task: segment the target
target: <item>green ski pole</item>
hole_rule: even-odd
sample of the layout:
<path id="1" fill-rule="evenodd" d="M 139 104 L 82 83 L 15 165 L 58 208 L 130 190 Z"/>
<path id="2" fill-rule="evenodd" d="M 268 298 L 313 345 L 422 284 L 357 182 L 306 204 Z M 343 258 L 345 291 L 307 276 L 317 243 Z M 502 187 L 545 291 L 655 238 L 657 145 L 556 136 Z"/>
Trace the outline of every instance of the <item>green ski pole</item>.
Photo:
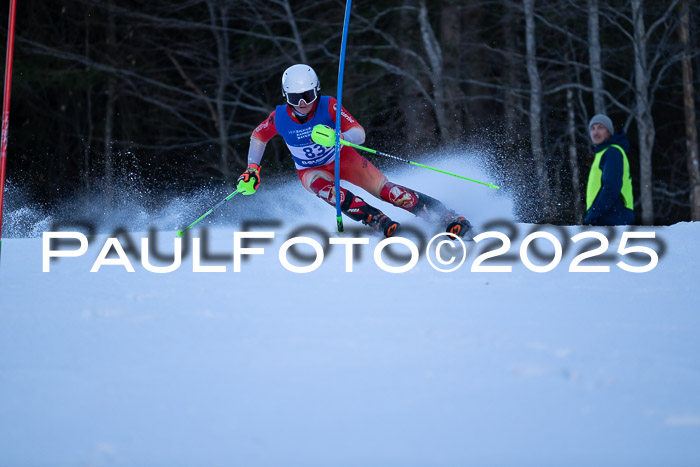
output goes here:
<path id="1" fill-rule="evenodd" d="M 241 192 L 237 190 L 230 194 L 224 199 L 218 203 L 208 211 L 191 224 L 185 228 L 177 231 L 177 236 L 182 237 L 185 232 L 194 226 L 222 205 L 227 201 L 232 198 Z"/>
<path id="2" fill-rule="evenodd" d="M 475 180 L 459 175 L 438 169 L 389 154 L 369 148 L 358 145 L 341 139 L 340 144 L 381 156 L 391 158 L 397 160 L 416 166 L 431 170 L 448 175 L 490 187 L 490 188 L 499 189 L 499 187 L 493 184 Z M 317 144 L 327 147 L 331 147 L 335 145 L 335 132 L 330 128 L 324 125 L 318 125 L 314 126 L 312 133 L 312 140 Z"/>

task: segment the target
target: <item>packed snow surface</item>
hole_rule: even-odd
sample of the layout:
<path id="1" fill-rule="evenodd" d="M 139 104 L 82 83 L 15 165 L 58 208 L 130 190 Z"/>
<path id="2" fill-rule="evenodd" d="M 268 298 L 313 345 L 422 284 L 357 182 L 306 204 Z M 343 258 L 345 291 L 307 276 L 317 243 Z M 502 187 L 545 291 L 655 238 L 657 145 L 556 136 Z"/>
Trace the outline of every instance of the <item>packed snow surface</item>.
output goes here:
<path id="1" fill-rule="evenodd" d="M 152 227 L 130 224 L 129 206 L 119 207 L 124 229 L 115 224 L 91 237 L 84 255 L 46 260 L 49 250 L 76 251 L 79 241 L 46 242 L 34 235 L 3 239 L 0 272 L 0 465 L 289 466 L 543 466 L 547 465 L 614 466 L 700 466 L 700 303 L 698 281 L 700 224 L 606 229 L 513 224 L 511 200 L 487 188 L 419 172 L 400 172 L 397 180 L 441 199 L 471 219 L 478 233 L 501 232 L 501 237 L 467 242 L 465 262 L 451 273 L 433 268 L 422 247 L 439 229 L 362 194 L 404 225 L 404 237 L 419 248 L 419 260 L 403 273 L 384 270 L 410 264 L 410 246 L 393 244 L 374 256 L 383 239 L 346 219 L 346 235 L 336 234 L 333 210 L 294 183 L 276 187 L 263 184 L 255 197 L 236 197 L 182 239 L 182 263 L 171 273 L 150 272 L 141 260 L 143 238 L 162 256 L 174 256 L 176 232 L 222 198 L 205 201 L 199 212 L 177 214 L 188 200 L 173 201 L 180 208 L 162 212 Z M 294 273 L 279 259 L 286 239 L 307 236 L 327 249 L 314 271 Z M 309 244 L 289 249 L 285 257 L 295 267 L 311 266 L 318 255 Z M 603 245 L 603 254 L 581 261 L 580 266 L 608 266 L 609 272 L 569 272 L 575 256 Z M 472 272 L 478 256 L 503 246 L 505 254 L 482 261 L 480 266 L 510 268 L 509 272 Z M 367 243 L 355 246 L 350 273 L 344 245 L 326 244 L 330 238 L 346 240 L 356 237 Z M 266 232 L 274 238 L 246 240 L 235 248 L 235 235 Z M 657 256 L 659 262 L 648 272 L 626 272 L 617 263 L 643 268 Z M 234 258 L 242 247 L 263 249 L 242 257 L 239 272 L 234 272 Z M 555 244 L 562 244 L 562 257 L 550 271 L 534 272 L 556 261 Z M 147 264 L 166 268 L 173 261 L 149 256 Z M 521 247 L 531 232 L 547 234 L 531 241 L 522 258 Z M 654 233 L 654 239 L 621 239 L 637 232 Z M 581 232 L 599 232 L 598 237 L 571 241 Z M 63 231 L 88 232 L 63 220 Z M 444 256 L 460 251 L 450 243 L 442 246 Z M 458 265 L 457 260 L 432 263 L 446 269 Z M 642 253 L 625 253 L 633 245 L 647 248 Z M 192 251 L 198 237 L 199 256 Z"/>

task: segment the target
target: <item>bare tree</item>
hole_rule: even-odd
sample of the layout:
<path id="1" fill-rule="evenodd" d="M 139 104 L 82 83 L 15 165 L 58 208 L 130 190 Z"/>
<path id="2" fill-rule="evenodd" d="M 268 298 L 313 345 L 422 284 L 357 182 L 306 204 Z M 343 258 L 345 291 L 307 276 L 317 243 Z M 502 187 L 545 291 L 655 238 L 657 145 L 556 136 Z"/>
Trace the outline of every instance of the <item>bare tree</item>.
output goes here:
<path id="1" fill-rule="evenodd" d="M 640 159 L 640 187 L 642 211 L 642 222 L 646 225 L 653 224 L 654 217 L 652 183 L 652 154 L 655 136 L 655 128 L 651 112 L 650 91 L 650 77 L 647 53 L 647 37 L 643 12 L 643 0 L 631 0 L 633 32 L 634 56 L 635 113 L 634 114 L 638 132 L 638 139 Z"/>
<path id="2" fill-rule="evenodd" d="M 420 31 L 424 49 L 428 59 L 429 66 L 428 75 L 429 75 L 434 96 L 432 100 L 440 133 L 444 136 L 450 135 L 450 126 L 446 113 L 446 103 L 445 88 L 443 76 L 443 56 L 441 47 L 438 41 L 428 18 L 427 8 L 424 0 L 421 0 L 418 17 L 420 26 Z"/>
<path id="3" fill-rule="evenodd" d="M 566 91 L 567 115 L 567 127 L 569 163 L 571 171 L 572 196 L 576 222 L 581 222 L 584 211 L 582 203 L 582 197 L 579 171 L 578 154 L 576 142 L 576 127 L 574 103 L 574 96 L 573 89 L 569 88 Z"/>
<path id="4" fill-rule="evenodd" d="M 427 77 L 422 76 L 415 56 L 411 53 L 404 53 L 400 51 L 410 51 L 416 46 L 411 34 L 401 34 L 395 42 L 394 38 L 386 38 L 390 48 L 396 51 L 399 60 L 396 67 L 382 60 L 381 65 L 387 72 L 400 75 L 398 82 L 402 83 L 399 100 L 402 114 L 405 125 L 403 129 L 409 147 L 414 148 L 434 138 L 433 125 L 428 123 L 426 107 L 423 103 L 427 101 L 426 93 Z M 416 27 L 415 12 L 412 0 L 405 0 L 404 4 L 399 13 L 400 30 L 409 31 Z"/>
<path id="5" fill-rule="evenodd" d="M 698 138 L 695 114 L 695 106 L 692 63 L 691 64 L 689 37 L 689 10 L 687 1 L 683 1 L 680 6 L 680 21 L 678 30 L 680 41 L 683 47 L 683 55 L 681 60 L 682 70 L 684 111 L 685 115 L 685 123 L 687 158 L 687 165 L 690 185 L 691 220 L 700 220 L 700 157 L 698 153 Z"/>
<path id="6" fill-rule="evenodd" d="M 514 133 L 518 131 L 521 123 L 527 113 L 524 110 L 524 102 L 523 93 L 518 91 L 519 86 L 518 71 L 522 62 L 522 55 L 518 51 L 515 25 L 516 25 L 514 10 L 506 2 L 501 28 L 504 40 L 504 48 L 503 59 L 505 63 L 504 71 L 503 88 L 504 99 L 503 104 L 507 131 Z"/>
<path id="7" fill-rule="evenodd" d="M 549 211 L 549 203 L 548 176 L 546 168 L 542 143 L 542 86 L 537 64 L 536 45 L 535 17 L 534 0 L 523 0 L 523 4 L 526 24 L 525 32 L 526 44 L 526 64 L 530 85 L 530 117 L 531 149 L 535 161 L 536 173 L 538 179 L 540 195 L 547 215 Z"/>
<path id="8" fill-rule="evenodd" d="M 599 114 L 606 114 L 606 109 L 603 92 L 603 74 L 601 62 L 601 52 L 600 37 L 598 0 L 588 0 L 588 43 L 590 71 L 593 91 L 594 113 Z"/>
<path id="9" fill-rule="evenodd" d="M 292 30 L 292 35 L 300 61 L 304 64 L 308 62 L 305 46 L 298 28 L 296 19 L 291 7 L 289 0 L 271 0 L 271 4 L 280 6 Z"/>
<path id="10" fill-rule="evenodd" d="M 113 190 L 114 166 L 114 154 L 113 150 L 114 138 L 114 124 L 115 110 L 117 98 L 117 82 L 115 76 L 109 76 L 108 81 L 106 95 L 107 100 L 105 108 L 104 141 L 103 164 L 104 162 L 104 184 L 108 200 L 111 204 Z M 106 35 L 107 49 L 114 49 L 116 46 L 116 30 L 114 14 L 111 7 L 113 1 L 107 0 L 107 28 Z"/>
<path id="11" fill-rule="evenodd" d="M 460 75 L 466 75 L 469 71 L 464 69 L 467 65 L 462 53 L 462 36 L 464 32 L 462 26 L 462 19 L 474 17 L 470 15 L 463 15 L 460 7 L 462 2 L 455 0 L 442 0 L 441 5 L 439 34 L 441 47 L 443 51 L 443 81 L 445 98 L 444 109 L 449 126 L 443 133 L 443 140 L 450 141 L 457 137 L 463 129 L 463 119 L 462 119 L 464 96 L 458 82 Z M 445 132 L 449 133 L 446 137 Z"/>

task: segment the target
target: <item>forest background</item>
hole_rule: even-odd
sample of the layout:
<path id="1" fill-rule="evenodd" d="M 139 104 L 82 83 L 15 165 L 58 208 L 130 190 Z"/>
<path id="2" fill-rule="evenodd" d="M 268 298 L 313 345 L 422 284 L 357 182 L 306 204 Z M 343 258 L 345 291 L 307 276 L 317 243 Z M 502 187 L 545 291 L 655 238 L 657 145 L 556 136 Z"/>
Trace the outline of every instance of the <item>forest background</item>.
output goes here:
<path id="1" fill-rule="evenodd" d="M 629 153 L 637 224 L 667 224 L 700 218 L 700 176 L 697 135 L 698 33 L 700 3 L 687 1 L 511 0 L 355 0 L 352 7 L 344 80 L 343 105 L 367 129 L 367 146 L 420 161 L 420 154 L 459 150 L 478 152 L 495 182 L 516 199 L 516 219 L 523 222 L 577 224 L 583 220 L 585 184 L 593 156 L 586 124 L 595 113 L 608 113 L 618 131 L 626 130 L 632 147 Z M 57 1 L 23 0 L 18 6 L 8 153 L 8 183 L 27 192 L 32 201 L 49 207 L 76 193 L 91 193 L 116 201 L 126 183 L 155 195 L 174 189 L 184 192 L 200 186 L 231 186 L 246 166 L 249 134 L 282 100 L 280 85 L 282 70 L 295 63 L 307 63 L 317 70 L 325 94 L 335 95 L 345 1 L 333 0 L 290 1 L 286 0 L 65 0 Z M 295 172 L 280 137 L 269 143 L 263 162 L 263 183 L 277 177 L 293 177 Z M 388 168 L 392 162 L 383 160 L 376 164 Z"/>

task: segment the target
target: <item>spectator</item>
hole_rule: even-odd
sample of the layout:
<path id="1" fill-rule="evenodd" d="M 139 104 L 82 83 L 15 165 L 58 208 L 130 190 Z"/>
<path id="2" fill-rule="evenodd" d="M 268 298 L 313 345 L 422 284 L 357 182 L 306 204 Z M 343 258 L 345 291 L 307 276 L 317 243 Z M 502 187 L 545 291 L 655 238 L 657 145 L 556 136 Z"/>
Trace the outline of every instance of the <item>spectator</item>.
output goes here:
<path id="1" fill-rule="evenodd" d="M 591 119 L 589 125 L 589 133 L 591 140 L 594 145 L 595 155 L 589 174 L 586 197 L 586 206 L 587 212 L 584 224 L 589 225 L 629 225 L 634 223 L 633 199 L 632 184 L 628 159 L 626 154 L 629 149 L 629 142 L 624 131 L 614 136 L 614 129 L 611 119 L 606 115 L 598 114 Z"/>

